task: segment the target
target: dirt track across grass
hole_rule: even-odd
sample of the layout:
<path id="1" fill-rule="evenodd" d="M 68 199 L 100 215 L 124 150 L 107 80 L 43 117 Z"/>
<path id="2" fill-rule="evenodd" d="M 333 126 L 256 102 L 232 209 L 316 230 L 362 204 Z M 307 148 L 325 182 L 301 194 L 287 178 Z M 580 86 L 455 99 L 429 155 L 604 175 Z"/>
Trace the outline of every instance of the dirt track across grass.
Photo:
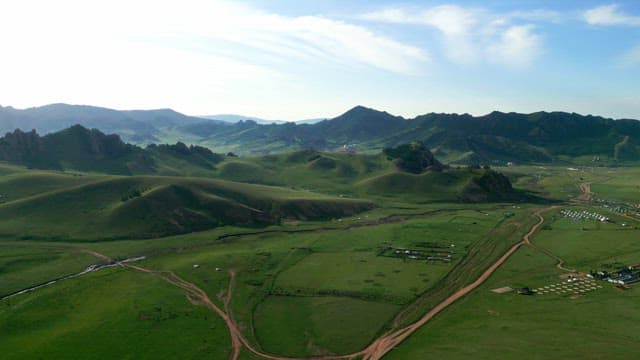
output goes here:
<path id="1" fill-rule="evenodd" d="M 539 221 L 525 234 L 522 240 L 514 245 L 485 271 L 481 276 L 472 283 L 455 292 L 428 312 L 418 321 L 404 328 L 395 331 L 380 338 L 375 341 L 358 355 L 362 355 L 362 360 L 371 360 L 380 359 L 387 353 L 434 317 L 436 315 L 455 302 L 475 289 L 487 280 L 499 266 L 503 264 L 513 253 L 522 246 L 530 244 L 530 238 L 539 228 L 544 223 L 544 219 L 540 213 L 549 209 L 542 209 L 537 211 L 533 214 L 538 217 Z"/>
<path id="2" fill-rule="evenodd" d="M 452 294 L 429 311 L 419 320 L 405 327 L 388 333 L 375 340 L 367 348 L 355 353 L 343 355 L 310 357 L 305 359 L 327 360 L 352 359 L 359 357 L 365 360 L 379 359 L 399 344 L 443 310 L 478 287 L 488 279 L 493 272 L 501 265 L 519 248 L 523 245 L 531 245 L 530 238 L 540 227 L 545 222 L 541 214 L 550 208 L 537 210 L 534 214 L 540 219 L 523 237 L 521 241 L 515 244 L 485 271 L 475 281 Z M 206 293 L 196 285 L 181 278 L 173 272 L 148 269 L 137 265 L 125 264 L 125 267 L 159 277 L 171 284 L 185 290 L 189 301 L 194 304 L 206 306 L 220 316 L 225 322 L 230 332 L 231 342 L 231 351 L 228 359 L 234 360 L 239 357 L 240 351 L 243 347 L 257 356 L 272 360 L 292 360 L 296 358 L 279 356 L 265 353 L 257 349 L 245 339 L 231 315 L 229 305 L 233 293 L 236 271 L 229 270 L 230 279 L 228 289 L 224 298 L 224 310 L 212 302 Z M 104 260 L 111 260 L 109 257 L 94 251 L 84 250 L 84 251 Z"/>

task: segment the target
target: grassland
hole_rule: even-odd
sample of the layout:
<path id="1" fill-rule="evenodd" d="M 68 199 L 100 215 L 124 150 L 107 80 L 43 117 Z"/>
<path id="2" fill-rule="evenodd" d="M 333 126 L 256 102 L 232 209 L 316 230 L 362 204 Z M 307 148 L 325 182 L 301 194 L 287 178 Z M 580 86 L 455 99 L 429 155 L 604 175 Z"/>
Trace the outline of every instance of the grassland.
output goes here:
<path id="1" fill-rule="evenodd" d="M 151 276 L 122 270 L 105 270 L 63 282 L 26 295 L 5 300 L 0 305 L 0 345 L 5 359 L 49 358 L 188 358 L 211 356 L 215 358 L 226 358 L 229 351 L 228 331 L 221 320 L 204 308 L 193 306 L 180 291 Z"/>
<path id="2" fill-rule="evenodd" d="M 422 328 L 385 358 L 398 359 L 434 357 L 454 359 L 471 357 L 480 359 L 555 358 L 579 358 L 588 359 L 611 358 L 630 359 L 638 357 L 640 353 L 636 345 L 640 338 L 633 329 L 640 318 L 640 312 L 635 305 L 640 297 L 640 290 L 636 284 L 625 292 L 604 281 L 599 289 L 579 296 L 568 294 L 553 294 L 522 296 L 511 293 L 499 295 L 489 290 L 506 286 L 535 288 L 564 281 L 560 276 L 567 273 L 556 267 L 557 259 L 534 247 L 525 247 L 520 250 L 483 285 L 475 292 L 452 306 Z M 640 243 L 638 239 L 637 221 L 614 214 L 607 214 L 615 222 L 577 221 L 565 218 L 557 212 L 548 214 L 549 220 L 546 227 L 533 238 L 534 245 L 564 260 L 564 267 L 587 273 L 592 269 L 611 270 L 640 262 Z M 626 186 L 633 186 L 631 179 L 622 178 L 620 186 L 609 192 L 607 186 L 594 186 L 598 197 L 619 199 Z M 609 178 L 610 170 L 602 170 L 590 176 L 589 181 L 618 182 Z M 603 213 L 606 209 L 594 205 L 563 206 Z M 614 170 L 624 173 L 633 173 L 633 170 Z"/>
<path id="3" fill-rule="evenodd" d="M 309 303 L 321 302 L 328 297 L 334 299 L 330 304 L 365 304 L 373 308 L 392 309 L 386 316 L 376 311 L 357 322 L 340 322 L 340 312 L 327 310 L 332 316 L 314 326 L 309 333 L 332 337 L 331 322 L 339 322 L 344 331 L 360 334 L 359 323 L 366 321 L 369 333 L 343 338 L 343 345 L 337 346 L 332 342 L 320 341 L 314 346 L 307 349 L 305 337 L 301 337 L 293 352 L 284 352 L 292 355 L 301 354 L 302 348 L 309 352 L 305 354 L 342 353 L 345 349 L 355 350 L 385 328 L 397 311 L 427 289 L 452 268 L 452 264 L 433 264 L 376 256 L 380 246 L 395 242 L 396 246 L 407 246 L 426 239 L 450 243 L 453 239 L 445 232 L 449 223 L 457 224 L 458 239 L 454 241 L 460 249 L 458 253 L 461 257 L 467 245 L 477 240 L 479 230 L 493 227 L 503 216 L 499 210 L 493 210 L 491 215 L 475 211 L 462 211 L 456 216 L 439 215 L 427 220 L 417 219 L 410 221 L 352 228 L 346 227 L 330 229 L 303 230 L 298 234 L 283 230 L 239 237 L 231 242 L 215 242 L 196 248 L 186 248 L 177 254 L 172 252 L 157 255 L 145 262 L 145 266 L 173 271 L 205 289 L 211 298 L 221 304 L 218 296 L 226 290 L 228 278 L 225 270 L 231 268 L 239 270 L 231 306 L 234 316 L 249 338 L 266 351 L 277 353 L 282 349 L 272 337 L 261 337 L 261 324 L 287 323 L 286 319 L 278 318 L 283 314 L 269 310 L 276 299 L 285 299 L 288 309 L 304 313 Z M 348 280 L 333 281 L 329 273 L 303 270 L 299 268 L 315 262 L 320 255 L 321 267 L 331 268 L 335 258 L 344 260 L 351 270 L 344 272 Z M 300 278 L 290 279 L 289 274 L 307 273 L 309 282 L 302 288 Z M 116 249 L 117 243 L 93 244 L 93 248 L 105 250 Z M 156 241 L 187 242 L 191 239 L 187 236 L 180 236 L 174 240 L 160 239 Z M 350 262 L 349 256 L 358 257 L 358 261 Z M 369 260 L 365 263 L 359 261 L 362 256 Z M 357 286 L 348 286 L 353 281 L 357 282 Z M 314 276 L 321 283 L 315 285 Z M 288 331 L 286 326 L 282 326 L 282 331 Z M 136 254 L 130 248 L 128 254 Z M 200 265 L 196 270 L 194 264 Z"/>
<path id="4" fill-rule="evenodd" d="M 212 228 L 232 223 L 247 226 L 267 225 L 278 222 L 280 218 L 303 219 L 323 219 L 349 215 L 372 208 L 372 204 L 362 201 L 337 198 L 289 189 L 198 178 L 146 177 L 105 177 L 86 183 L 87 179 L 53 174 L 44 175 L 36 174 L 36 181 L 25 182 L 7 180 L 9 186 L 18 189 L 13 196 L 21 198 L 0 204 L 0 217 L 7 219 L 0 224 L 0 234 L 5 237 L 15 237 L 31 239 L 94 240 L 152 237 L 157 237 Z M 38 192 L 37 184 L 43 184 L 38 194 L 26 194 L 27 191 Z M 64 184 L 62 189 L 50 190 Z M 32 190 L 19 190 L 25 187 Z"/>
<path id="5" fill-rule="evenodd" d="M 83 270 L 89 265 L 95 263 L 96 259 L 92 256 L 68 249 L 63 249 L 54 247 L 50 248 L 21 244 L 0 243 L 0 298 L 28 287 L 48 282 L 55 276 L 63 276 L 77 273 Z"/>
<path id="6" fill-rule="evenodd" d="M 463 204 L 449 202 L 466 180 L 450 183 L 422 179 L 413 187 L 382 187 L 380 191 L 369 190 L 379 177 L 396 176 L 385 160 L 373 155 L 358 157 L 302 152 L 251 159 L 226 159 L 214 171 L 236 180 L 264 183 L 270 180 L 278 187 L 199 178 L 159 177 L 125 177 L 47 172 L 0 166 L 0 191 L 15 196 L 0 205 L 0 231 L 6 235 L 0 240 L 0 294 L 12 292 L 85 269 L 86 265 L 104 261 L 80 250 L 91 249 L 117 259 L 146 255 L 140 266 L 165 272 L 170 271 L 201 290 L 237 324 L 242 336 L 256 352 L 301 357 L 346 354 L 361 350 L 382 333 L 411 323 L 452 293 L 471 282 L 520 238 L 536 220 L 530 214 L 542 205 L 523 203 Z M 153 275 L 139 273 L 129 268 L 113 268 L 91 273 L 0 302 L 0 334 L 0 346 L 9 358 L 67 357 L 102 358 L 229 358 L 231 342 L 226 324 L 208 308 L 191 303 L 183 291 Z M 488 290 L 504 286 L 540 286 L 560 280 L 556 260 L 534 247 L 522 247 L 477 290 L 445 310 L 389 354 L 387 358 L 562 358 L 635 357 L 639 354 L 624 351 L 640 339 L 632 330 L 640 315 L 635 309 L 638 288 L 623 292 L 609 286 L 579 298 L 499 295 Z M 559 207 L 545 216 L 549 220 L 533 240 L 535 245 L 565 260 L 567 266 L 582 271 L 640 262 L 637 223 L 598 204 L 574 204 L 561 202 L 580 193 L 576 183 L 589 182 L 597 197 L 622 201 L 636 189 L 632 169 L 600 169 L 570 170 L 563 167 L 528 167 L 504 168 L 518 188 L 542 195 Z M 211 207 L 276 214 L 285 221 L 229 225 L 219 222 L 204 228 L 184 226 L 184 231 L 175 231 L 165 219 L 180 220 L 172 211 L 177 205 L 204 217 Z M 560 208 L 588 209 L 608 214 L 616 223 L 574 222 L 560 216 Z M 396 249 L 431 251 L 435 243 L 453 254 L 450 262 L 429 262 L 395 254 Z M 261 358 L 244 347 L 239 358 Z"/>
<path id="7" fill-rule="evenodd" d="M 379 331 L 380 324 L 389 321 L 398 310 L 400 306 L 386 303 L 368 301 L 345 297 L 303 297 L 271 296 L 263 302 L 254 314 L 257 339 L 269 352 L 291 356 L 305 357 L 311 354 L 343 354 L 357 351 L 366 346 Z"/>

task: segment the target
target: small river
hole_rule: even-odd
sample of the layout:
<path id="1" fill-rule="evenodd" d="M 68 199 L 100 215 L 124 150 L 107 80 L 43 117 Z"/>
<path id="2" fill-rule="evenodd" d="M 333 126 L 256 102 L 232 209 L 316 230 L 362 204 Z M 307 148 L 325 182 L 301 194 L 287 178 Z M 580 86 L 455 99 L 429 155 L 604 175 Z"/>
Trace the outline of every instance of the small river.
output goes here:
<path id="1" fill-rule="evenodd" d="M 98 271 L 105 268 L 115 267 L 119 266 L 123 268 L 124 264 L 140 261 L 147 258 L 144 256 L 140 256 L 138 257 L 128 258 L 128 259 L 106 263 L 93 264 L 88 266 L 81 272 L 50 280 L 44 283 L 15 292 L 4 296 L 0 298 L 0 301 L 37 290 L 54 284 L 58 282 L 74 278 L 93 272 Z"/>

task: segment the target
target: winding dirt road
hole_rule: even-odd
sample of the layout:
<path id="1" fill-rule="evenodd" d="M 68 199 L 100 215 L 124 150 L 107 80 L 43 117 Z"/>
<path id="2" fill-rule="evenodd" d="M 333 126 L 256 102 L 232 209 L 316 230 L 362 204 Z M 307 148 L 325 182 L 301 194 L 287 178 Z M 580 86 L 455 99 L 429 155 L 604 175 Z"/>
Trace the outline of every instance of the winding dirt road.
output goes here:
<path id="1" fill-rule="evenodd" d="M 404 328 L 395 331 L 376 340 L 361 353 L 363 360 L 373 360 L 382 358 L 387 353 L 439 313 L 449 306 L 475 289 L 487 280 L 499 266 L 503 264 L 511 255 L 523 245 L 530 244 L 530 238 L 539 228 L 544 223 L 544 219 L 540 213 L 551 208 L 537 210 L 534 214 L 540 220 L 524 235 L 523 240 L 515 244 L 472 283 L 464 287 L 448 297 L 428 312 L 418 321 Z"/>
<path id="2" fill-rule="evenodd" d="M 388 333 L 377 339 L 362 351 L 344 355 L 310 357 L 305 359 L 326 360 L 353 359 L 360 356 L 363 360 L 379 359 L 446 308 L 475 289 L 487 280 L 499 266 L 503 264 L 513 253 L 523 245 L 531 245 L 530 238 L 544 222 L 541 213 L 552 208 L 539 209 L 533 214 L 540 219 L 523 237 L 521 241 L 515 244 L 485 271 L 472 283 L 457 291 L 441 302 L 424 315 L 420 320 L 403 328 Z M 238 359 L 240 352 L 243 347 L 259 357 L 272 360 L 294 360 L 298 358 L 284 357 L 265 353 L 257 349 L 245 339 L 231 315 L 230 304 L 235 284 L 236 273 L 233 269 L 229 271 L 230 280 L 228 289 L 223 299 L 224 310 L 211 301 L 206 292 L 194 284 L 183 279 L 171 271 L 158 271 L 131 264 L 123 264 L 125 267 L 161 278 L 169 283 L 186 291 L 187 298 L 194 304 L 208 307 L 224 320 L 230 332 L 231 344 L 231 351 L 229 359 L 234 360 Z M 91 250 L 82 249 L 81 251 L 105 260 L 111 261 L 110 257 Z"/>

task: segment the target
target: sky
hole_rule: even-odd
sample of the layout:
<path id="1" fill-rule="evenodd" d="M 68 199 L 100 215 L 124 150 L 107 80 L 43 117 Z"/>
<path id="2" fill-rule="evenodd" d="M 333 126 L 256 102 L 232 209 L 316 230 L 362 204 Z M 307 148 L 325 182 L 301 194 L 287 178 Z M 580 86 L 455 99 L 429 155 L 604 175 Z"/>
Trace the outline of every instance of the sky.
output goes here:
<path id="1" fill-rule="evenodd" d="M 24 108 L 62 102 L 125 109 L 171 108 L 190 115 L 239 114 L 270 119 L 293 120 L 334 117 L 359 104 L 407 117 L 432 112 L 483 114 L 496 110 L 506 112 L 565 111 L 619 118 L 640 118 L 640 1 L 543 0 L 497 1 L 395 1 L 313 0 L 301 1 L 267 0 L 257 1 L 169 0 L 3 0 L 0 15 L 0 105 Z"/>

